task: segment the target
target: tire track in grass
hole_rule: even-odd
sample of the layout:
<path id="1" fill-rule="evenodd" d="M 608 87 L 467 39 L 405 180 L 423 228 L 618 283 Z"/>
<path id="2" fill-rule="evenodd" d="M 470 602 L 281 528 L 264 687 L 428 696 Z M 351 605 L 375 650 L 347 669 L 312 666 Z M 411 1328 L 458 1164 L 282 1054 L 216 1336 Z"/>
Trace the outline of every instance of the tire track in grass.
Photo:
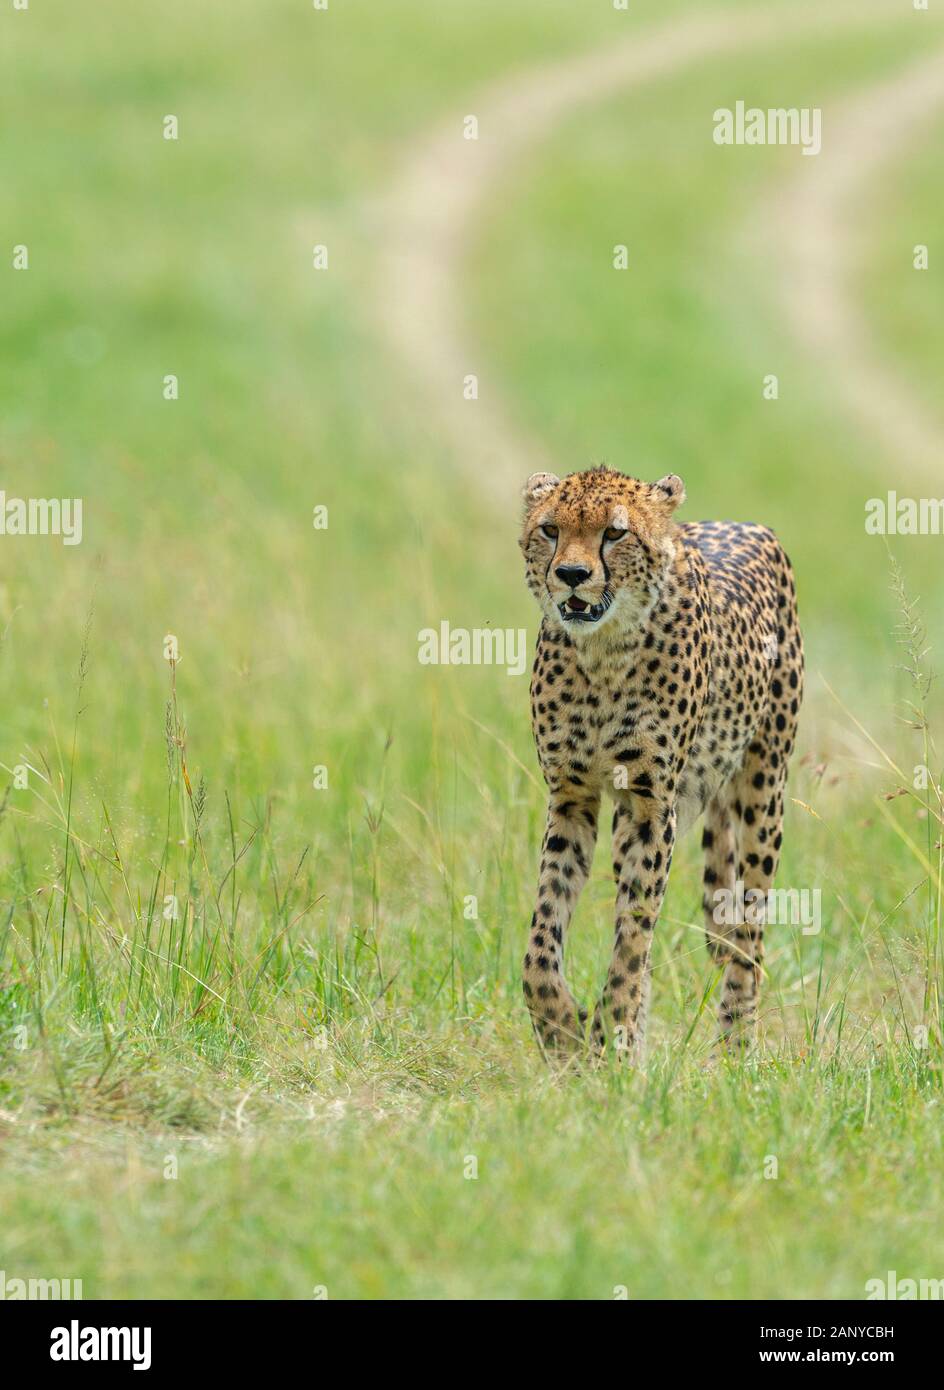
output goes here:
<path id="1" fill-rule="evenodd" d="M 906 147 L 910 137 L 944 104 L 944 47 L 851 97 L 830 114 L 822 152 L 784 186 L 771 205 L 762 234 L 765 246 L 776 246 L 782 271 L 776 287 L 782 315 L 800 344 L 826 370 L 843 409 L 862 432 L 877 440 L 895 466 L 895 475 L 918 485 L 935 480 L 939 493 L 944 472 L 944 420 L 935 417 L 909 385 L 900 368 L 885 355 L 850 284 L 864 244 L 869 197 L 876 174 Z M 912 246 L 902 245 L 903 266 L 911 264 Z"/>
<path id="2" fill-rule="evenodd" d="M 566 119 L 617 94 L 674 75 L 699 62 L 766 43 L 889 19 L 888 4 L 858 4 L 821 10 L 719 13 L 684 17 L 606 46 L 498 80 L 414 143 L 379 213 L 379 281 L 375 294 L 379 322 L 436 437 L 444 435 L 455 459 L 473 478 L 487 500 L 505 507 L 529 472 L 563 466 L 509 415 L 494 373 L 464 334 L 464 260 L 481 211 L 523 157 Z M 897 148 L 931 102 L 942 98 L 941 60 L 940 56 L 861 92 L 824 131 L 824 151 L 783 190 L 778 241 L 790 227 L 781 297 L 788 322 L 811 352 L 844 365 L 836 380 L 841 397 L 867 428 L 876 430 L 889 449 L 919 463 L 940 454 L 941 432 L 894 371 L 869 349 L 862 316 L 849 298 L 843 275 L 850 231 L 844 203 Z M 461 127 L 466 113 L 479 121 L 479 140 L 464 140 Z M 469 373 L 478 377 L 479 399 L 464 400 L 463 383 Z M 834 150 L 828 165 L 822 163 L 827 148 Z"/>
<path id="3" fill-rule="evenodd" d="M 673 74 L 705 58 L 780 35 L 784 18 L 770 15 L 743 17 L 735 28 L 731 18 L 713 14 L 685 20 L 503 79 L 472 97 L 464 108 L 414 144 L 382 211 L 380 282 L 376 298 L 381 325 L 430 417 L 430 432 L 444 431 L 456 459 L 470 472 L 490 500 L 506 506 L 529 472 L 556 467 L 541 443 L 527 434 L 508 416 L 494 372 L 464 336 L 464 260 L 479 214 L 517 162 L 568 116 L 641 84 Z M 464 115 L 473 113 L 479 121 L 479 140 L 463 139 Z M 478 375 L 479 399 L 463 399 L 463 380 L 468 374 Z"/>

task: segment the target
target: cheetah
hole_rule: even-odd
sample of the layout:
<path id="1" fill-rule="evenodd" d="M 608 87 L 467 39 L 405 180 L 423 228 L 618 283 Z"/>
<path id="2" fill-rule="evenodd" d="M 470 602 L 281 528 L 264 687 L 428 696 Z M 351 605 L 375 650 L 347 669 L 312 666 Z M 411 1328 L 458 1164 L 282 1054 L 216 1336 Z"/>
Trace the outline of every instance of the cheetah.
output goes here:
<path id="1" fill-rule="evenodd" d="M 650 952 L 677 837 L 704 813 L 704 909 L 709 952 L 723 972 L 719 1001 L 720 1038 L 739 1051 L 755 1036 L 764 945 L 764 908 L 781 852 L 785 784 L 802 695 L 803 655 L 792 566 L 773 532 L 762 525 L 724 522 L 676 522 L 673 514 L 686 497 L 682 480 L 674 474 L 650 484 L 603 466 L 567 475 L 533 474 L 524 487 L 525 514 L 521 539 L 528 585 L 542 611 L 531 686 L 532 729 L 549 797 L 537 896 L 523 972 L 524 996 L 544 1055 L 570 1059 L 588 1045 L 598 1058 L 610 1047 L 621 1061 L 642 1057 L 650 990 Z M 616 892 L 615 938 L 608 974 L 585 1041 L 586 1011 L 578 1007 L 563 975 L 564 935 L 590 870 L 604 791 L 613 798 L 612 853 Z M 718 927 L 717 892 L 739 907 Z"/>

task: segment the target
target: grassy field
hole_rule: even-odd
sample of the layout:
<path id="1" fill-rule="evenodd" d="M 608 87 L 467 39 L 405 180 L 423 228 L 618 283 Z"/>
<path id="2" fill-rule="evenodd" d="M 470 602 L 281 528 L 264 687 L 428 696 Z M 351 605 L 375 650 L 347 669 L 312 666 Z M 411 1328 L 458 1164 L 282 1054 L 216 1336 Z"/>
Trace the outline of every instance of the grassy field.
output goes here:
<path id="1" fill-rule="evenodd" d="M 922 490 L 834 401 L 839 362 L 812 361 L 784 330 L 776 309 L 777 251 L 749 235 L 755 213 L 802 160 L 797 149 L 716 149 L 710 113 L 735 102 L 823 107 L 825 139 L 835 104 L 944 44 L 941 19 L 894 3 L 870 5 L 846 28 L 731 52 L 581 110 L 508 173 L 474 229 L 464 266 L 462 330 L 501 387 L 510 414 L 566 469 L 601 460 L 650 478 L 678 470 L 688 483 L 687 516 L 750 517 L 776 526 L 798 571 L 810 677 L 779 883 L 822 891 L 822 932 L 772 931 L 760 1051 L 738 1063 L 714 1052 L 714 979 L 703 946 L 698 835 L 681 844 L 656 942 L 651 1054 L 645 1069 L 556 1078 L 542 1066 L 531 1038 L 518 983 L 545 809 L 528 724 L 527 680 L 494 667 L 421 667 L 416 632 L 440 624 L 536 628 L 517 549 L 518 496 L 497 516 L 460 449 L 437 433 L 425 394 L 377 328 L 377 208 L 414 143 L 495 81 L 703 9 L 692 3 L 575 6 L 562 0 L 305 4 L 79 5 L 58 2 L 0 15 L 5 313 L 0 318 L 0 485 L 9 496 L 82 497 L 84 542 L 0 536 L 0 1267 L 10 1277 L 81 1277 L 86 1297 L 581 1298 L 862 1297 L 870 1277 L 939 1278 L 943 1178 L 941 797 L 913 784 L 919 763 L 941 784 L 942 693 L 921 674 L 940 664 L 944 618 L 940 537 L 866 537 L 865 499 Z M 931 406 L 944 364 L 939 261 L 944 205 L 935 168 L 941 113 L 882 176 L 854 283 L 879 342 Z M 571 934 L 569 974 L 583 1003 L 595 997 L 608 953 L 611 887 L 605 843 Z M 914 243 L 932 246 L 929 272 L 910 268 Z M 614 244 L 632 247 L 631 271 L 611 270 Z M 316 243 L 330 246 L 329 272 L 311 268 Z M 26 244 L 30 269 L 13 271 L 11 247 Z M 769 371 L 782 382 L 776 403 L 760 394 Z M 729 4 L 730 24 L 767 5 Z M 178 115 L 179 140 L 161 138 L 166 114 Z M 179 377 L 179 400 L 163 399 L 165 375 Z"/>

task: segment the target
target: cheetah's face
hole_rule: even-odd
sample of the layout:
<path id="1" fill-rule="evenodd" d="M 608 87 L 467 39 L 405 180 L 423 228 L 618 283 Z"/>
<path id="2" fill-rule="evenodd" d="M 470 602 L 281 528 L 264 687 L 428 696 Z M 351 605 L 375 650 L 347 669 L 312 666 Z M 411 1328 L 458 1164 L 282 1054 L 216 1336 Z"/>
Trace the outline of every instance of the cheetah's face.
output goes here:
<path id="1" fill-rule="evenodd" d="M 609 625 L 626 629 L 644 620 L 654 604 L 674 552 L 672 512 L 684 498 L 684 486 L 675 474 L 649 485 L 604 467 L 558 479 L 554 474 L 533 474 L 524 488 L 525 520 L 520 542 L 525 557 L 527 582 L 548 620 L 579 641 Z"/>

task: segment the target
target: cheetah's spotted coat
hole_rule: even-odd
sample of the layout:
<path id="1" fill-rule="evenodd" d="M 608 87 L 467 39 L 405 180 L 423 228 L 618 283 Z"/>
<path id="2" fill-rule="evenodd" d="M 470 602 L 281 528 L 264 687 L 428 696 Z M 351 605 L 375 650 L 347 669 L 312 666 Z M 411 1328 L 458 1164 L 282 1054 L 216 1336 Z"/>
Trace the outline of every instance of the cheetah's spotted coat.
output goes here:
<path id="1" fill-rule="evenodd" d="M 524 993 L 543 1048 L 566 1056 L 581 1046 L 586 1012 L 579 1010 L 563 976 L 564 939 L 574 906 L 590 870 L 603 792 L 613 796 L 613 865 L 616 882 L 615 940 L 607 980 L 591 1023 L 591 1047 L 601 1053 L 609 1042 L 621 1054 L 637 1054 L 643 1043 L 649 990 L 649 951 L 678 834 L 705 812 L 704 902 L 710 954 L 725 967 L 719 1009 L 723 1037 L 748 1041 L 756 1021 L 764 926 L 760 897 L 772 885 L 781 849 L 784 789 L 802 691 L 803 657 L 791 565 L 772 531 L 759 525 L 711 522 L 677 524 L 672 516 L 685 493 L 675 475 L 649 485 L 604 467 L 565 477 L 536 473 L 525 486 L 525 518 L 521 541 L 529 586 L 543 611 L 531 686 L 533 730 L 549 797 L 536 907 L 524 967 Z M 734 894 L 738 878 L 752 907 L 731 927 L 718 927 L 713 916 L 715 890 Z"/>

